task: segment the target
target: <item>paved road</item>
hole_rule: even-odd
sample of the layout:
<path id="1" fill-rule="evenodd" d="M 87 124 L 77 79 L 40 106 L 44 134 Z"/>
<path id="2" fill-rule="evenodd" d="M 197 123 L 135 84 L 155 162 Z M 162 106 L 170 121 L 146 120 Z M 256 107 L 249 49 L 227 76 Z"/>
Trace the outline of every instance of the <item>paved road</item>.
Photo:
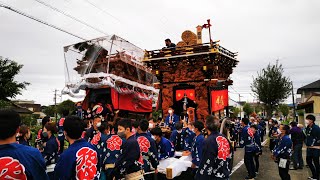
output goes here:
<path id="1" fill-rule="evenodd" d="M 260 168 L 259 173 L 256 178 L 256 180 L 279 180 L 281 179 L 279 175 L 278 174 L 277 164 L 273 162 L 274 161 L 270 158 L 271 154 L 271 151 L 270 153 L 268 145 L 267 143 L 263 149 L 263 154 L 260 158 Z M 235 159 L 234 166 L 241 165 L 232 175 L 230 179 L 233 180 L 244 180 L 247 174 L 247 172 L 244 164 L 240 163 L 243 158 L 243 149 L 238 149 L 235 153 Z M 305 166 L 303 170 L 290 170 L 289 173 L 291 176 L 291 180 L 307 180 L 311 173 L 309 169 Z M 303 151 L 304 159 L 305 161 L 305 155 L 306 151 L 304 147 Z"/>

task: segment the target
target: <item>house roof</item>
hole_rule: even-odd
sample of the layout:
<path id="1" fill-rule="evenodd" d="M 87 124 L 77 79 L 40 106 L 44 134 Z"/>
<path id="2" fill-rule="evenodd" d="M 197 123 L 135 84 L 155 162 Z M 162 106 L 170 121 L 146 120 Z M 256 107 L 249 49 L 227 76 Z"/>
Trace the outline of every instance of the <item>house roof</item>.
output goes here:
<path id="1" fill-rule="evenodd" d="M 32 114 L 33 112 L 26 108 L 20 106 L 16 104 L 12 103 L 12 105 L 10 109 L 13 109 L 11 110 L 15 111 L 20 114 Z"/>
<path id="2" fill-rule="evenodd" d="M 308 90 L 319 90 L 320 92 L 320 79 L 316 81 L 302 87 L 297 90 L 297 93 L 300 94 L 303 92 L 301 91 Z"/>
<path id="3" fill-rule="evenodd" d="M 297 109 L 297 110 L 304 109 L 309 106 L 312 105 L 313 105 L 314 101 L 306 101 L 308 102 L 298 104 Z"/>
<path id="4" fill-rule="evenodd" d="M 6 109 L 10 109 L 20 114 L 30 114 L 34 113 L 26 108 L 20 106 L 10 101 L 8 102 L 11 103 L 7 106 L 3 108 Z"/>

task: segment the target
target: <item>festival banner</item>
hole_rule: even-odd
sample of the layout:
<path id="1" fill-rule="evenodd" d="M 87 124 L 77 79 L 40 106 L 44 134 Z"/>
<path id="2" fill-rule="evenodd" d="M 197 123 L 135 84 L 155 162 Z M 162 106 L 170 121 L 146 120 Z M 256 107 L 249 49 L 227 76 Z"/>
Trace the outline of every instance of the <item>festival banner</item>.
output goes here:
<path id="1" fill-rule="evenodd" d="M 187 98 L 188 98 L 194 101 L 195 99 L 195 90 L 193 89 L 183 89 L 181 90 L 176 90 L 176 101 L 179 101 L 184 98 L 184 97 L 186 93 Z"/>
<path id="2" fill-rule="evenodd" d="M 115 109 L 131 111 L 132 112 L 136 112 L 143 113 L 152 112 L 152 99 L 148 100 L 141 99 L 137 97 L 136 96 L 134 93 L 130 94 L 120 94 L 115 90 L 112 87 L 111 89 L 111 93 L 112 103 Z"/>
<path id="3" fill-rule="evenodd" d="M 224 90 L 215 90 L 211 91 L 211 108 L 212 112 L 218 111 L 225 108 L 227 105 L 228 107 L 228 90 L 226 89 Z"/>

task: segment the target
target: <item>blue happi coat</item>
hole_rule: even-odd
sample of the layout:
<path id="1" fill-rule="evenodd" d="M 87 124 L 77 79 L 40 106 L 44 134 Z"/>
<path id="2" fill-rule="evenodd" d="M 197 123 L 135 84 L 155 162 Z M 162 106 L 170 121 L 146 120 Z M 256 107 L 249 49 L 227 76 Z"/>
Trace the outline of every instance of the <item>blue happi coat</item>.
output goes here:
<path id="1" fill-rule="evenodd" d="M 23 137 L 19 137 L 19 139 L 17 141 L 18 144 L 21 144 L 26 146 L 30 146 L 30 145 L 29 141 L 24 139 Z"/>
<path id="2" fill-rule="evenodd" d="M 197 135 L 199 136 L 194 137 L 194 139 L 192 145 L 191 151 L 192 159 L 192 163 L 196 165 L 198 168 L 200 164 L 200 159 L 202 156 L 203 146 L 204 136 L 201 134 Z"/>
<path id="3" fill-rule="evenodd" d="M 252 131 L 249 127 L 250 126 L 247 126 L 243 127 L 241 135 L 240 143 L 240 147 L 243 148 L 243 147 L 245 148 L 245 152 L 255 152 L 257 151 L 257 147 L 256 147 L 254 139 L 254 135 Z"/>
<path id="4" fill-rule="evenodd" d="M 56 164 L 58 160 L 59 142 L 57 138 L 53 135 L 51 135 L 51 136 L 46 143 L 45 148 L 44 146 L 44 151 L 41 153 L 45 161 L 46 166 L 53 164 Z"/>
<path id="5" fill-rule="evenodd" d="M 96 148 L 91 144 L 83 139 L 81 139 L 76 141 L 72 144 L 61 154 L 57 164 L 55 168 L 55 178 L 63 180 L 86 179 L 98 179 L 100 167 L 99 160 L 99 155 Z"/>
<path id="6" fill-rule="evenodd" d="M 143 168 L 142 166 L 143 162 L 142 157 L 140 152 L 140 148 L 136 138 L 135 135 L 132 135 L 122 144 L 121 149 L 121 153 L 119 157 L 115 163 L 115 167 L 114 171 L 115 171 L 116 178 L 118 178 L 127 174 L 128 174 L 139 171 Z"/>
<path id="7" fill-rule="evenodd" d="M 202 155 L 199 166 L 196 176 L 196 180 L 210 180 L 210 179 L 214 180 L 221 179 L 228 179 L 230 175 L 232 166 L 231 168 L 232 151 L 231 146 L 228 140 L 224 135 L 217 132 L 212 132 L 203 142 L 203 146 Z"/>
<path id="8" fill-rule="evenodd" d="M 5 177 L 9 178 L 22 179 L 42 179 L 44 180 L 49 179 L 45 171 L 46 169 L 45 163 L 43 158 L 39 150 L 32 147 L 27 146 L 15 143 L 10 144 L 0 145 L 0 179 L 5 179 Z"/>
<path id="9" fill-rule="evenodd" d="M 181 130 L 180 134 L 177 130 L 175 130 L 171 133 L 170 140 L 173 144 L 175 148 L 176 151 L 181 151 L 185 149 L 186 148 L 185 143 L 186 138 L 187 134 L 185 130 Z"/>
<path id="10" fill-rule="evenodd" d="M 99 133 L 95 135 L 91 141 L 91 145 L 92 143 L 97 149 L 100 155 L 99 160 L 100 158 L 101 166 L 101 170 L 105 171 L 108 176 L 112 173 L 113 170 L 114 169 L 107 165 L 113 164 L 115 163 L 117 159 L 120 155 L 121 147 L 125 140 L 121 138 L 117 135 L 112 134 L 108 135 L 106 135 L 100 132 L 97 132 Z"/>
<path id="11" fill-rule="evenodd" d="M 255 152 L 263 153 L 262 152 L 261 137 L 262 134 L 260 134 L 264 132 L 263 131 L 259 131 L 258 129 L 254 135 L 254 140 L 256 148 Z"/>
<path id="12" fill-rule="evenodd" d="M 171 128 L 171 130 L 175 130 L 175 126 L 174 128 L 175 123 L 179 122 L 179 120 L 180 120 L 178 115 L 174 114 L 172 116 L 168 115 L 165 120 L 165 125 Z M 172 120 L 172 123 L 170 123 L 170 120 Z"/>
<path id="13" fill-rule="evenodd" d="M 163 137 L 161 137 L 161 139 L 159 143 L 157 143 L 158 151 L 158 160 L 166 159 L 170 157 L 173 157 L 175 152 L 173 144 L 167 139 Z"/>
<path id="14" fill-rule="evenodd" d="M 195 138 L 196 134 L 188 128 L 185 129 L 186 134 L 185 141 L 185 145 L 184 150 L 187 151 L 191 151 L 192 146 L 194 138 Z"/>
<path id="15" fill-rule="evenodd" d="M 314 124 L 311 127 L 309 126 L 306 127 L 304 131 L 305 139 L 305 143 L 307 147 L 318 146 L 320 146 L 320 127 Z M 307 156 L 311 156 L 316 157 L 320 156 L 320 149 L 307 148 Z"/>
<path id="16" fill-rule="evenodd" d="M 272 152 L 273 154 L 276 158 L 280 158 L 289 159 L 291 157 L 292 151 L 292 142 L 289 136 L 287 135 L 286 135 L 281 138 L 281 136 L 277 144 Z"/>
<path id="17" fill-rule="evenodd" d="M 142 133 L 140 134 L 136 134 L 137 140 L 139 144 L 141 153 L 143 158 L 144 165 L 143 166 L 145 172 L 150 172 L 151 170 L 151 166 L 155 169 L 156 169 L 159 163 L 157 157 L 158 157 L 158 153 L 155 140 L 150 137 L 147 133 Z"/>

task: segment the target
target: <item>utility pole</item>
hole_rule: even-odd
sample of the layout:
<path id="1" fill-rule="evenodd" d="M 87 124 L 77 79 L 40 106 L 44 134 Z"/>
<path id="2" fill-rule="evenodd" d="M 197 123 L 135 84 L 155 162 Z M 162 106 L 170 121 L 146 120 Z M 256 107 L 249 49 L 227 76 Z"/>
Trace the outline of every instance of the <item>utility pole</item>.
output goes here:
<path id="1" fill-rule="evenodd" d="M 241 108 L 240 97 L 241 97 L 239 93 L 239 103 L 240 115 L 240 120 L 241 118 Z"/>
<path id="2" fill-rule="evenodd" d="M 55 116 L 55 120 L 57 123 L 57 107 L 56 109 L 57 103 L 57 91 L 59 90 L 55 89 L 54 92 L 54 102 Z"/>
<path id="3" fill-rule="evenodd" d="M 298 121 L 298 119 L 296 117 L 296 110 L 295 105 L 294 94 L 293 85 L 293 81 L 292 83 L 292 95 L 293 105 L 293 109 L 294 119 L 297 123 Z"/>

